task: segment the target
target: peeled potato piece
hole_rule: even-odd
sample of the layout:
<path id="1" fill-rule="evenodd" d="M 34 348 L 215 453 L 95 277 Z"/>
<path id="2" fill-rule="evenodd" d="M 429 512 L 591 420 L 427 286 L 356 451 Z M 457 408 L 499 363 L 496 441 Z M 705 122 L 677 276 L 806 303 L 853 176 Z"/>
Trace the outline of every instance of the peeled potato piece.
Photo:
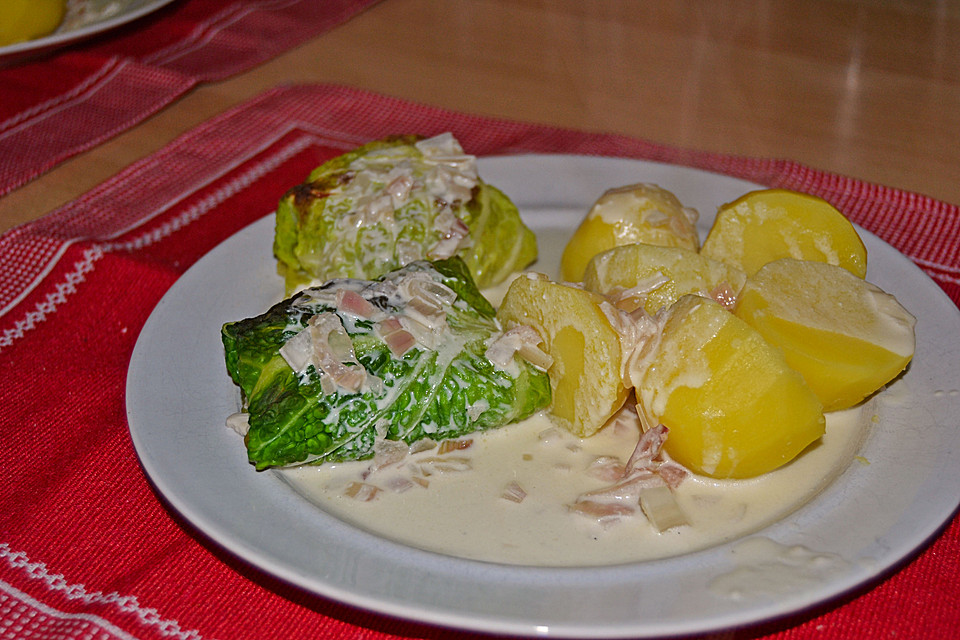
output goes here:
<path id="1" fill-rule="evenodd" d="M 620 368 L 621 356 L 620 338 L 601 308 L 605 298 L 582 289 L 552 282 L 536 274 L 523 274 L 511 284 L 498 311 L 498 318 L 506 329 L 520 324 L 534 327 L 543 340 L 542 349 L 552 357 L 553 361 L 547 372 L 551 382 L 553 400 L 549 412 L 559 425 L 578 436 L 587 437 L 598 431 L 624 403 L 628 390 L 623 386 Z"/>
<path id="2" fill-rule="evenodd" d="M 645 244 L 632 244 L 614 248 L 597 255 L 588 263 L 583 280 L 585 288 L 605 295 L 616 301 L 618 307 L 630 311 L 641 305 L 648 314 L 654 314 L 661 308 L 673 304 L 684 294 L 696 294 L 712 298 L 731 307 L 746 280 L 746 274 L 734 266 L 712 260 L 686 248 L 664 247 Z"/>
<path id="3" fill-rule="evenodd" d="M 636 184 L 608 190 L 596 201 L 567 244 L 561 259 L 561 277 L 570 282 L 580 282 L 587 264 L 592 257 L 601 252 L 625 244 L 643 243 L 661 246 L 682 247 L 695 251 L 699 249 L 699 237 L 695 225 L 698 215 L 695 210 L 683 206 L 673 193 L 658 186 L 650 184 Z"/>
<path id="4" fill-rule="evenodd" d="M 769 472 L 790 461 L 824 433 L 825 423 L 821 404 L 799 373 L 789 367 L 780 351 L 766 342 L 758 332 L 714 301 L 688 294 L 668 309 L 659 343 L 653 351 L 636 390 L 640 408 L 651 424 L 662 423 L 669 428 L 669 436 L 663 446 L 670 457 L 694 472 L 716 478 L 746 478 Z"/>
<path id="5" fill-rule="evenodd" d="M 788 364 L 802 374 L 828 411 L 848 408 L 857 404 L 898 375 L 912 359 L 915 347 L 915 318 L 892 296 L 841 268 L 817 262 L 782 259 L 767 264 L 748 279 L 735 312 L 737 316 L 752 326 L 769 342 L 783 350 Z"/>
<path id="6" fill-rule="evenodd" d="M 721 206 L 701 250 L 704 256 L 736 266 L 751 275 L 767 262 L 786 257 L 823 262 L 843 267 L 861 278 L 865 277 L 867 261 L 866 249 L 855 228 L 841 213 L 826 201 L 811 195 L 780 189 L 771 189 L 751 192 L 732 202 Z"/>

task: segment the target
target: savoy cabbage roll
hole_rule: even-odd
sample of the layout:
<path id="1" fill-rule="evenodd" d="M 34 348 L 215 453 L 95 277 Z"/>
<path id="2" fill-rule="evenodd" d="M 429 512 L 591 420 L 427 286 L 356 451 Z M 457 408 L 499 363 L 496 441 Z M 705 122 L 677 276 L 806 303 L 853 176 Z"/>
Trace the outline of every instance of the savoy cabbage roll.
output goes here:
<path id="1" fill-rule="evenodd" d="M 310 173 L 305 182 L 290 189 L 279 202 L 276 213 L 274 252 L 288 295 L 303 286 L 340 277 L 373 279 L 411 262 L 459 257 L 466 263 L 478 288 L 492 287 L 533 262 L 538 255 L 535 235 L 522 221 L 516 207 L 504 193 L 479 179 L 475 157 L 466 153 L 450 133 L 426 139 L 416 136 L 397 136 L 374 141 L 328 161 Z"/>
<path id="2" fill-rule="evenodd" d="M 499 330 L 493 307 L 477 290 L 462 259 L 456 258 L 436 262 L 417 261 L 373 281 L 344 278 L 303 290 L 256 317 L 226 324 L 221 328 L 228 373 L 241 390 L 247 455 L 257 469 L 372 458 L 375 442 L 382 439 L 412 443 L 425 438 L 439 441 L 520 421 L 549 404 L 551 390 L 544 364 L 533 366 L 537 358 L 523 357 L 522 345 Z M 538 353 L 535 345 L 526 344 L 527 353 Z"/>

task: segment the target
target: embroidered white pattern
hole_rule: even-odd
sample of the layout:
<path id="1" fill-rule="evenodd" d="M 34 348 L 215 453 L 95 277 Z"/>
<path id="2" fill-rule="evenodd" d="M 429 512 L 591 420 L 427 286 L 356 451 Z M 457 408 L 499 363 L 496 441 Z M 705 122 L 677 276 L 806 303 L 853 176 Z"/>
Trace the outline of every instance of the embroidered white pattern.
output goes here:
<path id="1" fill-rule="evenodd" d="M 47 294 L 44 301 L 38 303 L 10 328 L 0 333 L 0 353 L 45 320 L 67 301 L 68 296 L 76 292 L 78 286 L 94 268 L 95 264 L 108 252 L 122 250 L 131 251 L 143 248 L 158 242 L 190 224 L 221 203 L 252 185 L 264 175 L 306 148 L 318 142 L 314 136 L 306 135 L 290 143 L 271 156 L 229 182 L 223 187 L 175 217 L 129 241 L 97 244 L 85 250 L 82 260 L 74 263 L 74 268 L 65 275 L 65 281 L 58 283 L 55 292 Z M 150 214 L 141 221 L 146 222 L 156 214 Z"/>
<path id="2" fill-rule="evenodd" d="M 56 591 L 69 600 L 75 600 L 92 605 L 105 605 L 117 608 L 120 613 L 135 616 L 141 624 L 156 629 L 161 635 L 179 640 L 202 640 L 202 636 L 195 630 L 183 630 L 176 621 L 162 618 L 157 610 L 141 606 L 136 596 L 126 596 L 113 592 L 105 594 L 99 591 L 89 591 L 81 584 L 70 584 L 63 575 L 50 573 L 43 562 L 31 562 L 24 552 L 13 552 L 7 543 L 0 543 L 0 556 L 11 568 L 22 571 L 28 579 L 43 581 L 49 589 Z M 64 620 L 72 620 L 85 625 L 92 623 L 119 638 L 130 639 L 134 638 L 98 615 L 87 614 L 70 614 L 58 611 L 36 601 L 1 580 L 0 589 L 14 599 L 26 603 L 45 614 Z M 63 637 L 74 637 L 71 633 Z"/>

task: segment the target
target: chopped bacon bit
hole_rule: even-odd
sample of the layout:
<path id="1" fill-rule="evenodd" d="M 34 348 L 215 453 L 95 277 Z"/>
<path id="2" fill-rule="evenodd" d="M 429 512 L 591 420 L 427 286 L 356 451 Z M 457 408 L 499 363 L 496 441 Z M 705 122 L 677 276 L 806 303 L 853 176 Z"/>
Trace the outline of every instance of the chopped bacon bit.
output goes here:
<path id="1" fill-rule="evenodd" d="M 636 470 L 645 469 L 650 468 L 654 460 L 660 453 L 662 447 L 667 437 L 668 431 L 667 427 L 661 424 L 647 431 L 641 436 L 633 453 L 627 463 L 625 472 L 628 474 Z"/>
<path id="2" fill-rule="evenodd" d="M 511 481 L 503 490 L 501 494 L 501 498 L 517 503 L 521 503 L 525 498 L 527 494 L 516 481 Z"/>
<path id="3" fill-rule="evenodd" d="M 623 477 L 625 466 L 618 458 L 610 456 L 600 456 L 593 461 L 587 468 L 586 473 L 590 476 L 608 482 L 615 482 Z"/>
<path id="4" fill-rule="evenodd" d="M 709 294 L 708 296 L 717 302 L 726 309 L 731 310 L 736 306 L 737 299 L 737 295 L 730 284 L 726 282 L 718 284 Z"/>
<path id="5" fill-rule="evenodd" d="M 677 463 L 672 461 L 666 461 L 659 464 L 657 472 L 669 488 L 674 489 L 679 486 L 684 479 L 689 475 L 689 471 L 684 467 Z"/>
<path id="6" fill-rule="evenodd" d="M 400 358 L 412 349 L 417 343 L 415 337 L 409 332 L 403 329 L 401 329 L 384 337 L 384 340 L 391 352 L 395 357 Z"/>
<path id="7" fill-rule="evenodd" d="M 644 470 L 633 473 L 613 485 L 582 494 L 581 498 L 602 498 L 625 502 L 636 503 L 641 490 L 664 485 L 664 481 L 653 471 Z"/>
<path id="8" fill-rule="evenodd" d="M 344 491 L 344 495 L 362 502 L 367 502 L 374 499 L 381 490 L 374 485 L 361 482 L 352 482 Z"/>
<path id="9" fill-rule="evenodd" d="M 449 439 L 442 442 L 441 443 L 438 450 L 438 454 L 441 455 L 454 451 L 464 450 L 470 448 L 473 443 L 473 439 Z"/>
<path id="10" fill-rule="evenodd" d="M 415 336 L 404 328 L 399 318 L 395 316 L 390 316 L 377 323 L 375 330 L 377 334 L 384 340 L 391 352 L 395 357 L 400 358 L 416 345 L 417 342 Z"/>
<path id="11" fill-rule="evenodd" d="M 379 310 L 371 303 L 358 293 L 349 289 L 342 288 L 337 290 L 336 296 L 336 304 L 338 310 L 362 319 L 368 319 L 374 317 Z"/>
<path id="12" fill-rule="evenodd" d="M 572 512 L 595 519 L 599 523 L 603 525 L 619 519 L 622 517 L 632 515 L 636 510 L 629 505 L 616 503 L 604 503 L 587 500 L 579 500 L 567 507 Z"/>
<path id="13" fill-rule="evenodd" d="M 380 337 L 384 337 L 390 334 L 403 329 L 402 325 L 399 318 L 395 316 L 390 316 L 377 323 L 375 330 Z"/>

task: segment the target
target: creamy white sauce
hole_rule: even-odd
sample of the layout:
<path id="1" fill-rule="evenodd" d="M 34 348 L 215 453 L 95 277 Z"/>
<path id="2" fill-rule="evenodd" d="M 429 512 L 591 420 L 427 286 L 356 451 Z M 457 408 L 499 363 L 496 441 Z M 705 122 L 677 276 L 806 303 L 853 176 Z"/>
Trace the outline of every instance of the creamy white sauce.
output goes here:
<path id="1" fill-rule="evenodd" d="M 518 424 L 476 435 L 470 448 L 445 454 L 470 469 L 430 475 L 427 487 L 404 485 L 404 490 L 391 490 L 391 474 L 403 476 L 394 466 L 366 475 L 370 461 L 283 470 L 277 472 L 303 496 L 338 518 L 360 528 L 407 545 L 458 557 L 501 563 L 547 566 L 596 566 L 662 558 L 701 549 L 750 534 L 782 518 L 814 497 L 853 461 L 875 411 L 869 406 L 827 415 L 827 434 L 790 464 L 764 476 L 747 480 L 725 481 L 689 476 L 674 493 L 689 524 L 658 532 L 641 513 L 603 525 L 567 509 L 581 493 L 610 485 L 584 472 L 598 456 L 614 456 L 626 462 L 639 438 L 635 429 L 609 426 L 586 440 L 555 428 L 542 413 Z M 346 496 L 346 488 L 356 481 L 382 486 L 374 499 L 366 502 Z M 520 504 L 502 497 L 505 489 L 515 483 L 527 494 Z M 436 451 L 416 455 L 436 458 Z"/>

